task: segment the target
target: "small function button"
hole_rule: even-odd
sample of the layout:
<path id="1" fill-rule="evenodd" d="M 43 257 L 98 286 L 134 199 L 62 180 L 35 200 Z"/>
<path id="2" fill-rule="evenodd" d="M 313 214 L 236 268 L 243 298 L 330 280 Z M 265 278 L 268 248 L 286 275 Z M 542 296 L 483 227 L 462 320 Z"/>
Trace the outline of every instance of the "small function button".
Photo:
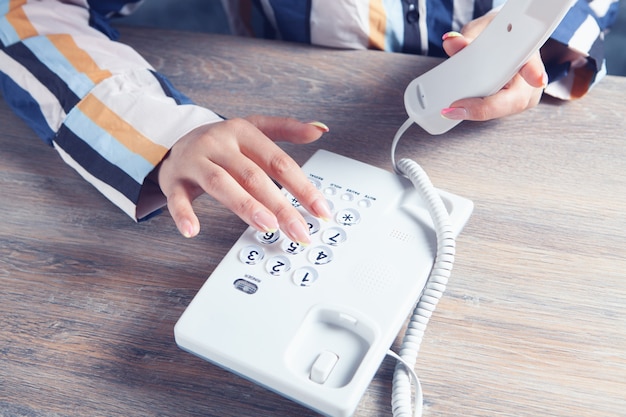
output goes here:
<path id="1" fill-rule="evenodd" d="M 321 183 L 318 179 L 309 177 L 309 181 L 319 190 L 321 187 Z"/>
<path id="2" fill-rule="evenodd" d="M 254 245 L 249 245 L 241 249 L 239 255 L 239 259 L 243 262 L 247 264 L 252 265 L 256 264 L 261 261 L 264 257 L 264 251 L 261 247 Z"/>
<path id="3" fill-rule="evenodd" d="M 324 188 L 323 193 L 328 196 L 332 196 L 336 195 L 337 191 L 338 190 L 334 187 L 329 187 L 331 186 Z"/>
<path id="4" fill-rule="evenodd" d="M 257 285 L 251 282 L 244 279 L 237 279 L 233 284 L 236 289 L 247 294 L 252 294 L 256 293 L 258 289 Z"/>
<path id="5" fill-rule="evenodd" d="M 367 208 L 371 207 L 372 203 L 371 200 L 367 199 L 362 199 L 357 202 L 358 207 L 363 208 Z"/>
<path id="6" fill-rule="evenodd" d="M 345 193 L 341 195 L 341 200 L 346 201 L 353 201 L 354 199 L 354 195 L 349 193 Z"/>

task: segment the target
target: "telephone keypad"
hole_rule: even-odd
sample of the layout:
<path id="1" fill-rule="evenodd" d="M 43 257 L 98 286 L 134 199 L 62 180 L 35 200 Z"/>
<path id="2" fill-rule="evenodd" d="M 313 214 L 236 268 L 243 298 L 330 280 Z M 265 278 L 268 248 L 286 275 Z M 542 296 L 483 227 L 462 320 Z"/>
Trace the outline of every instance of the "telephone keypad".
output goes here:
<path id="1" fill-rule="evenodd" d="M 323 187 L 319 180 L 312 180 L 316 187 L 321 190 L 328 198 L 328 203 L 333 213 L 333 217 L 328 224 L 322 222 L 317 218 L 307 213 L 302 214 L 309 228 L 309 232 L 312 237 L 318 234 L 317 243 L 313 243 L 310 247 L 306 247 L 285 237 L 280 231 L 272 232 L 255 232 L 255 237 L 259 244 L 245 246 L 240 252 L 239 257 L 240 261 L 248 265 L 253 266 L 264 261 L 264 272 L 273 277 L 283 276 L 289 273 L 293 283 L 300 287 L 308 287 L 314 284 L 323 275 L 324 265 L 331 263 L 335 258 L 334 250 L 346 242 L 348 238 L 348 229 L 361 222 L 361 210 L 366 210 L 372 205 L 372 201 L 361 198 L 357 199 L 357 194 L 345 191 L 339 186 L 334 185 Z M 286 197 L 295 208 L 301 208 L 299 201 L 287 192 Z M 332 199 L 340 201 L 343 207 L 337 210 Z M 303 265 L 297 261 L 301 255 L 307 264 Z"/>

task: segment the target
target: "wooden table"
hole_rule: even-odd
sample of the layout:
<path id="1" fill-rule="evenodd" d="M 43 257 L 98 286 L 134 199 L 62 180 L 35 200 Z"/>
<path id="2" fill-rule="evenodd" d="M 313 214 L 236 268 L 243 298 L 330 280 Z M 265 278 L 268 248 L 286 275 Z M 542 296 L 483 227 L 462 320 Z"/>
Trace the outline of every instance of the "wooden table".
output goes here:
<path id="1" fill-rule="evenodd" d="M 442 137 L 432 137 L 414 126 L 399 146 L 399 154 L 417 159 L 438 187 L 473 199 L 476 211 L 458 240 L 457 263 L 447 291 L 429 325 L 416 368 L 425 390 L 426 416 L 626 416 L 626 165 L 625 78 L 608 77 L 582 100 L 566 103 L 545 100 L 538 108 L 504 120 L 478 124 L 465 122 Z M 204 229 L 199 237 L 189 240 L 180 237 L 167 213 L 136 225 L 76 175 L 2 103 L 0 107 L 0 215 L 0 416 L 315 416 L 312 412 L 178 349 L 173 338 L 173 325 L 203 282 L 246 226 L 208 196 L 195 203 Z M 228 117 L 260 113 L 327 122 L 332 131 L 316 144 L 284 147 L 301 163 L 319 147 L 390 169 L 389 146 L 394 133 L 406 117 L 401 96 L 410 80 L 439 62 L 432 59 L 368 51 L 341 51 L 199 34 L 124 29 L 122 39 L 134 47 L 193 99 Z M 389 415 L 391 378 L 395 361 L 386 359 L 356 413 L 357 417 Z"/>

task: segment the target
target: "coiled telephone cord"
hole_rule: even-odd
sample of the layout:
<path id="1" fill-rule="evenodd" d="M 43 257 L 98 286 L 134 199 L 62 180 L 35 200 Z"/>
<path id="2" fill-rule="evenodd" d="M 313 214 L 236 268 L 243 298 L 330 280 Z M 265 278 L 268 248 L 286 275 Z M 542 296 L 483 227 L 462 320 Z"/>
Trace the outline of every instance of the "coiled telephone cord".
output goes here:
<path id="1" fill-rule="evenodd" d="M 423 291 L 414 309 L 402 341 L 399 354 L 389 351 L 389 355 L 396 358 L 399 362 L 396 366 L 393 379 L 392 398 L 392 409 L 394 417 L 418 417 L 422 415 L 423 405 L 423 397 L 421 385 L 414 369 L 425 330 L 430 318 L 445 290 L 453 267 L 455 252 L 455 238 L 448 212 L 439 194 L 424 171 L 415 161 L 405 158 L 395 161 L 395 151 L 399 140 L 409 127 L 414 123 L 409 118 L 400 128 L 394 138 L 391 150 L 391 157 L 394 168 L 397 173 L 406 177 L 411 181 L 426 203 L 427 209 L 432 219 L 437 241 L 437 251 L 432 269 Z M 415 385 L 415 395 L 412 401 L 412 379 Z"/>

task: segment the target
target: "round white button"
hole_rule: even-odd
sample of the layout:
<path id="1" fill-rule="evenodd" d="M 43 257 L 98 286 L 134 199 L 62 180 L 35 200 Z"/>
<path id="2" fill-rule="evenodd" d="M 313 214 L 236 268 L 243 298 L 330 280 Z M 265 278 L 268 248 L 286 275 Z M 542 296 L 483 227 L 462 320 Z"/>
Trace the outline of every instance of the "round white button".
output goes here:
<path id="1" fill-rule="evenodd" d="M 266 265 L 266 270 L 270 275 L 278 276 L 289 270 L 291 266 L 291 263 L 287 257 L 280 255 L 269 258 Z"/>
<path id="2" fill-rule="evenodd" d="M 309 234 L 312 235 L 316 233 L 320 230 L 320 221 L 316 218 L 310 215 L 304 215 L 304 218 L 309 228 Z"/>
<path id="3" fill-rule="evenodd" d="M 294 271 L 293 278 L 293 282 L 297 285 L 302 287 L 306 287 L 310 286 L 318 279 L 318 275 L 316 270 L 311 267 L 303 267 Z"/>
<path id="4" fill-rule="evenodd" d="M 304 247 L 300 244 L 296 242 L 294 242 L 288 239 L 286 239 L 282 241 L 282 246 L 283 251 L 289 254 L 294 255 L 299 253 L 303 251 Z"/>
<path id="5" fill-rule="evenodd" d="M 370 201 L 372 200 L 365 199 L 361 199 L 363 200 L 359 200 L 357 204 L 360 208 L 367 208 L 371 207 L 372 202 Z"/>
<path id="6" fill-rule="evenodd" d="M 336 216 L 336 220 L 339 224 L 347 226 L 353 225 L 358 223 L 361 219 L 360 215 L 358 211 L 353 209 L 344 209 L 337 212 Z"/>
<path id="7" fill-rule="evenodd" d="M 270 244 L 275 242 L 280 238 L 280 233 L 281 232 L 278 231 L 274 232 L 268 232 L 264 233 L 262 232 L 258 232 L 256 233 L 256 237 L 258 241 L 264 244 Z"/>
<path id="8" fill-rule="evenodd" d="M 336 246 L 342 243 L 347 239 L 347 235 L 345 231 L 338 227 L 333 227 L 325 230 L 322 234 L 322 242 L 329 245 Z"/>
<path id="9" fill-rule="evenodd" d="M 332 250 L 328 247 L 324 246 L 318 246 L 311 249 L 308 253 L 308 260 L 312 263 L 318 265 L 322 265 L 331 262 L 333 258 L 333 254 Z"/>
<path id="10" fill-rule="evenodd" d="M 244 263 L 252 265 L 256 264 L 263 259 L 264 255 L 264 251 L 261 247 L 254 245 L 249 245 L 243 248 L 242 248 L 239 254 L 239 259 Z"/>

